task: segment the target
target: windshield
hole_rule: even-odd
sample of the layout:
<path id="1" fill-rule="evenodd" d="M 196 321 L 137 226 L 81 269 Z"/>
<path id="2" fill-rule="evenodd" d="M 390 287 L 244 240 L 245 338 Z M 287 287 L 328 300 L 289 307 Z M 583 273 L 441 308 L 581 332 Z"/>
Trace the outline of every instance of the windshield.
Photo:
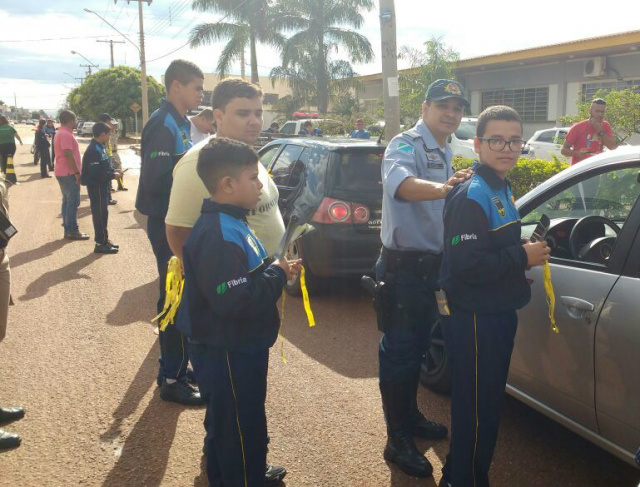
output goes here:
<path id="1" fill-rule="evenodd" d="M 460 140 L 468 140 L 473 139 L 476 134 L 476 129 L 477 121 L 462 121 L 459 127 L 455 133 L 456 137 Z"/>

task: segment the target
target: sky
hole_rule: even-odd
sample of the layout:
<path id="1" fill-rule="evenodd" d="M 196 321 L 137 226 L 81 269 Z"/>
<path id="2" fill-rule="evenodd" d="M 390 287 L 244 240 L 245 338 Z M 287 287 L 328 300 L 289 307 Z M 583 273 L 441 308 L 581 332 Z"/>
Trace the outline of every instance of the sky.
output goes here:
<path id="1" fill-rule="evenodd" d="M 14 104 L 14 92 L 18 106 L 55 112 L 88 68 L 78 66 L 87 63 L 77 52 L 102 69 L 110 66 L 109 44 L 96 41 L 113 39 L 126 44 L 114 44 L 115 63 L 139 67 L 138 43 L 139 39 L 137 2 L 129 4 L 122 0 L 21 0 L 0 0 L 0 100 L 10 105 Z M 600 0 L 519 2 L 503 0 L 467 0 L 431 2 L 427 0 L 395 0 L 398 46 L 419 47 L 433 36 L 439 37 L 464 58 L 481 56 L 639 29 L 640 5 L 639 0 L 618 0 L 611 9 Z M 220 21 L 222 14 L 193 12 L 190 0 L 153 0 L 150 6 L 144 3 L 145 42 L 148 74 L 159 80 L 170 60 L 183 58 L 195 62 L 206 72 L 214 72 L 218 55 L 225 43 L 218 43 L 195 49 L 188 47 L 188 34 L 196 24 Z M 379 20 L 378 5 L 373 10 L 364 14 L 364 25 L 359 31 L 370 40 L 375 53 L 375 62 L 355 66 L 356 73 L 363 75 L 381 72 Z M 279 53 L 267 47 L 258 46 L 258 61 L 261 75 L 268 75 L 270 69 L 280 64 Z M 85 12 L 84 7 L 94 11 L 127 36 L 128 41 L 95 15 Z M 237 62 L 233 74 L 240 74 L 240 66 Z"/>

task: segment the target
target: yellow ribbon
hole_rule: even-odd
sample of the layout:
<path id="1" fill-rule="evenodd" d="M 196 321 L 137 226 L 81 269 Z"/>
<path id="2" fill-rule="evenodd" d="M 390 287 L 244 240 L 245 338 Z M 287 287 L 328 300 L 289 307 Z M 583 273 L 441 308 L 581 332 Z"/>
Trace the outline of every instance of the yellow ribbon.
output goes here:
<path id="1" fill-rule="evenodd" d="M 159 327 L 160 331 L 164 331 L 169 324 L 173 324 L 175 316 L 177 313 L 182 296 L 184 287 L 184 279 L 182 275 L 182 271 L 180 262 L 178 258 L 174 256 L 169 260 L 167 267 L 167 274 L 165 284 L 165 289 L 166 295 L 163 310 L 151 320 L 155 321 L 163 317 L 159 322 Z"/>
<path id="2" fill-rule="evenodd" d="M 308 321 L 310 327 L 315 327 L 316 324 L 313 313 L 311 309 L 310 304 L 308 292 L 306 284 L 305 271 L 304 267 L 301 267 L 300 278 L 300 282 L 303 299 L 304 308 Z"/>
<path id="3" fill-rule="evenodd" d="M 554 290 L 551 278 L 551 274 L 550 267 L 547 261 L 542 268 L 542 272 L 543 282 L 546 293 L 546 298 L 549 310 L 549 317 L 551 325 L 552 331 L 555 333 L 559 333 L 559 330 L 555 322 L 555 297 Z"/>

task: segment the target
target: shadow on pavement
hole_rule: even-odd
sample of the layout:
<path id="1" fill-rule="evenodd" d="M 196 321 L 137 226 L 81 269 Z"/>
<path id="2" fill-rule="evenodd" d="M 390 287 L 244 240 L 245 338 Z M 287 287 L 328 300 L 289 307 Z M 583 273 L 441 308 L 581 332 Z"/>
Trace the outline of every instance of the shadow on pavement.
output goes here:
<path id="1" fill-rule="evenodd" d="M 61 283 L 79 279 L 91 279 L 88 275 L 81 273 L 82 270 L 96 260 L 102 256 L 98 254 L 91 253 L 77 261 L 71 263 L 64 267 L 47 272 L 27 286 L 25 294 L 19 298 L 22 301 L 27 301 L 41 297 L 47 294 L 49 289 Z"/>
<path id="2" fill-rule="evenodd" d="M 357 280 L 332 280 L 330 289 L 309 298 L 317 326 L 309 329 L 301 298 L 295 298 L 287 295 L 285 299 L 285 318 L 281 326 L 281 334 L 296 347 L 315 360 L 342 375 L 353 378 L 369 378 L 378 376 L 378 344 L 381 336 L 377 328 L 371 301 Z"/>
<path id="3" fill-rule="evenodd" d="M 26 176 L 24 176 L 18 175 L 18 182 L 21 183 L 28 183 L 36 180 L 47 179 L 54 179 L 54 177 L 48 178 L 42 178 L 39 172 L 35 173 L 32 173 Z"/>
<path id="4" fill-rule="evenodd" d="M 67 244 L 71 242 L 62 238 L 61 239 L 49 242 L 38 248 L 25 251 L 15 255 L 10 255 L 10 265 L 12 269 L 22 265 L 48 257 L 52 256 L 54 252 L 60 249 Z"/>
<path id="5" fill-rule="evenodd" d="M 114 309 L 107 315 L 106 320 L 107 324 L 115 326 L 122 326 L 141 321 L 148 324 L 154 316 L 150 315 L 156 310 L 156 303 L 159 290 L 158 285 L 158 279 L 155 280 L 131 290 L 124 291 Z"/>

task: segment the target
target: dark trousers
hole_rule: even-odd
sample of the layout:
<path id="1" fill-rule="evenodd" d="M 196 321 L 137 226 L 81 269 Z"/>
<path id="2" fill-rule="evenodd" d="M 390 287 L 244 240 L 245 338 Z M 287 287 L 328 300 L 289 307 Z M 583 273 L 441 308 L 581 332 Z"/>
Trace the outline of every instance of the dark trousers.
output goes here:
<path id="1" fill-rule="evenodd" d="M 489 487 L 489 470 L 497 438 L 501 410 L 517 325 L 517 315 L 515 310 L 492 314 L 477 314 L 452 308 L 452 316 L 443 319 L 443 328 L 452 374 L 451 419 L 451 438 L 450 451 L 443 469 L 443 478 L 454 487 Z"/>
<path id="2" fill-rule="evenodd" d="M 87 189 L 90 202 L 96 244 L 106 244 L 108 240 L 108 233 L 107 229 L 108 217 L 108 204 L 110 196 L 108 183 L 98 185 L 88 185 Z"/>
<path id="3" fill-rule="evenodd" d="M 267 448 L 267 429 L 265 407 L 269 353 L 268 349 L 254 353 L 229 352 L 200 344 L 191 344 L 191 358 L 201 394 L 206 404 L 207 410 L 205 419 L 207 471 L 210 487 L 260 487 L 264 485 Z"/>
<path id="4" fill-rule="evenodd" d="M 175 316 L 173 325 L 169 325 L 165 330 L 159 332 L 159 340 L 161 352 L 160 365 L 162 375 L 166 378 L 179 380 L 185 377 L 189 356 L 188 344 L 183 334 L 178 331 L 176 324 L 179 315 Z M 168 262 L 173 255 L 166 238 L 164 218 L 149 217 L 147 221 L 147 232 L 156 260 L 159 278 L 159 296 L 157 304 L 157 313 L 163 310 L 166 293 L 165 286 Z"/>
<path id="5" fill-rule="evenodd" d="M 2 172 L 6 174 L 8 156 L 13 158 L 17 149 L 15 143 L 10 143 L 8 144 L 0 144 L 0 160 Z"/>
<path id="6" fill-rule="evenodd" d="M 48 176 L 48 170 L 50 169 L 51 163 L 49 148 L 47 146 L 37 150 L 40 154 L 40 164 L 41 176 L 44 177 Z"/>
<path id="7" fill-rule="evenodd" d="M 394 314 L 394 322 L 382 337 L 379 348 L 379 382 L 396 382 L 417 381 L 419 376 L 421 363 L 430 345 L 430 338 L 431 328 L 437 317 L 437 306 L 434 293 L 437 288 L 437 273 L 426 275 L 418 269 L 396 269 L 394 273 L 394 282 L 392 286 L 393 301 L 397 304 Z M 376 265 L 376 273 L 378 280 L 384 280 L 388 269 L 388 262 L 386 256 L 381 255 Z"/>

